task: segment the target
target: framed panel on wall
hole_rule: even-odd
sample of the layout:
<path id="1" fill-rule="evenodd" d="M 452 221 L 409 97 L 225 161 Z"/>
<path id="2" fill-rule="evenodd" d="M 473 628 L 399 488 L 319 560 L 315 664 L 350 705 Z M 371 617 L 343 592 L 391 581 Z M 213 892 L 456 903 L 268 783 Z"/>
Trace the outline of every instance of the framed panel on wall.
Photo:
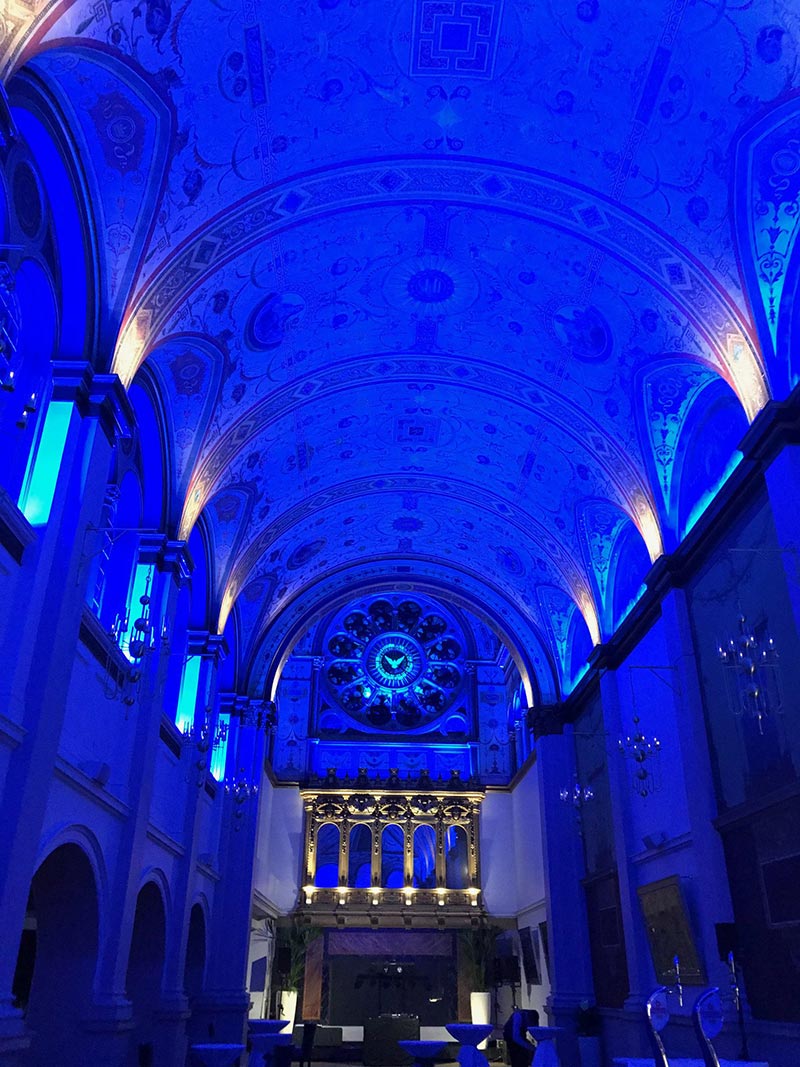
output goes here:
<path id="1" fill-rule="evenodd" d="M 537 956 L 537 950 L 538 932 L 529 927 L 519 928 L 519 934 L 524 971 L 527 984 L 532 985 L 541 985 L 542 981 Z"/>
<path id="2" fill-rule="evenodd" d="M 679 877 L 675 875 L 637 888 L 657 979 L 662 984 L 672 984 L 675 978 L 675 956 L 679 961 L 681 981 L 688 985 L 704 985 L 707 980 L 691 927 Z"/>

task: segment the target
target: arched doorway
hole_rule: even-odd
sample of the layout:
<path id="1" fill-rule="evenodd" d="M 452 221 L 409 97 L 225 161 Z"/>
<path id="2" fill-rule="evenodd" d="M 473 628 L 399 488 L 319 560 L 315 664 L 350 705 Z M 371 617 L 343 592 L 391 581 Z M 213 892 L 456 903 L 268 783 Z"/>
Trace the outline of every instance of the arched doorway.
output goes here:
<path id="1" fill-rule="evenodd" d="M 195 1009 L 195 1001 L 202 993 L 204 988 L 206 955 L 206 925 L 204 912 L 200 904 L 196 902 L 191 909 L 184 972 L 184 989 L 192 1013 L 187 1022 L 187 1033 L 190 1044 L 200 1042 L 208 1037 L 198 1026 Z"/>
<path id="2" fill-rule="evenodd" d="M 165 954 L 165 939 L 166 919 L 164 905 L 160 890 L 154 882 L 147 882 L 138 895 L 129 958 L 126 983 L 127 994 L 133 1006 L 134 1026 L 132 1037 L 132 1054 L 131 1063 L 137 1067 L 150 1067 L 155 1063 L 154 1054 L 156 1035 L 156 1012 L 159 1006 Z"/>
<path id="3" fill-rule="evenodd" d="M 34 1067 L 49 1065 L 56 1062 L 77 1067 L 84 1062 L 84 1024 L 91 1011 L 93 982 L 97 961 L 99 914 L 97 890 L 93 869 L 85 853 L 78 845 L 70 843 L 58 847 L 42 863 L 32 880 L 27 917 L 19 954 L 15 982 L 15 999 L 25 1013 L 26 1025 L 32 1040 L 27 1062 Z"/>

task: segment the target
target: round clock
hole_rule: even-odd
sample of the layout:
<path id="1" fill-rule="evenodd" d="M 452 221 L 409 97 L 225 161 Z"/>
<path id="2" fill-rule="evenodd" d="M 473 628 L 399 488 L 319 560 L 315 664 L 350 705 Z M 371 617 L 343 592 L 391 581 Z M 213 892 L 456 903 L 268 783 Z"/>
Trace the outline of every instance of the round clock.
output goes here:
<path id="1" fill-rule="evenodd" d="M 388 633 L 380 636 L 373 640 L 366 649 L 365 662 L 366 671 L 376 684 L 395 690 L 406 688 L 411 685 L 420 677 L 425 667 L 425 658 L 423 650 L 417 641 L 407 635 L 399 633 Z"/>
<path id="2" fill-rule="evenodd" d="M 323 680 L 329 694 L 351 721 L 372 732 L 415 732 L 433 729 L 452 705 L 462 690 L 464 673 L 464 639 L 458 627 L 442 606 L 427 598 L 395 595 L 373 597 L 350 605 L 334 617 L 325 641 L 326 659 Z"/>

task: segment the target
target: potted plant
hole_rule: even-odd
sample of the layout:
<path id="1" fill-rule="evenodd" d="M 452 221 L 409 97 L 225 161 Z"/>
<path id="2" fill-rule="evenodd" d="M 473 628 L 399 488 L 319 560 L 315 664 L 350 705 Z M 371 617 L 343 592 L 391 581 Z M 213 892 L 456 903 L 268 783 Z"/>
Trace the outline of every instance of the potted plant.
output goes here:
<path id="1" fill-rule="evenodd" d="M 491 1022 L 491 988 L 493 984 L 496 944 L 499 928 L 485 924 L 459 932 L 459 946 L 470 990 L 470 1004 L 471 1020 L 473 1024 L 486 1024 Z M 477 1047 L 484 1048 L 488 1042 L 484 1041 Z"/>
<path id="2" fill-rule="evenodd" d="M 323 933 L 320 927 L 309 925 L 295 925 L 278 929 L 278 945 L 288 949 L 289 961 L 289 968 L 281 981 L 281 990 L 279 1018 L 286 1019 L 294 1024 L 296 1014 L 299 992 L 303 984 L 307 947 Z"/>

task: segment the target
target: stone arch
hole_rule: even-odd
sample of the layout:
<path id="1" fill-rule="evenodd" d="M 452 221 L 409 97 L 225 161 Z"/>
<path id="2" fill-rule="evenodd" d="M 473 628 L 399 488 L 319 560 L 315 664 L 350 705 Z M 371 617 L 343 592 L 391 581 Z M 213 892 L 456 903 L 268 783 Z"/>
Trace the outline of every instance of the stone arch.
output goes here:
<path id="1" fill-rule="evenodd" d="M 148 871 L 137 897 L 126 978 L 126 992 L 133 1009 L 134 1026 L 131 1035 L 131 1050 L 141 1063 L 149 1055 L 152 1059 L 156 1043 L 156 1015 L 161 999 L 161 991 L 166 949 L 167 908 L 165 879 L 159 870 Z"/>
<path id="2" fill-rule="evenodd" d="M 67 832 L 47 850 L 32 879 L 26 923 L 18 958 L 15 991 L 26 1013 L 26 1023 L 31 1039 L 27 1062 L 37 1067 L 57 1062 L 80 1067 L 85 1049 L 84 1026 L 92 1011 L 95 974 L 100 943 L 100 898 L 92 847 L 86 848 L 86 836 L 80 832 Z"/>

